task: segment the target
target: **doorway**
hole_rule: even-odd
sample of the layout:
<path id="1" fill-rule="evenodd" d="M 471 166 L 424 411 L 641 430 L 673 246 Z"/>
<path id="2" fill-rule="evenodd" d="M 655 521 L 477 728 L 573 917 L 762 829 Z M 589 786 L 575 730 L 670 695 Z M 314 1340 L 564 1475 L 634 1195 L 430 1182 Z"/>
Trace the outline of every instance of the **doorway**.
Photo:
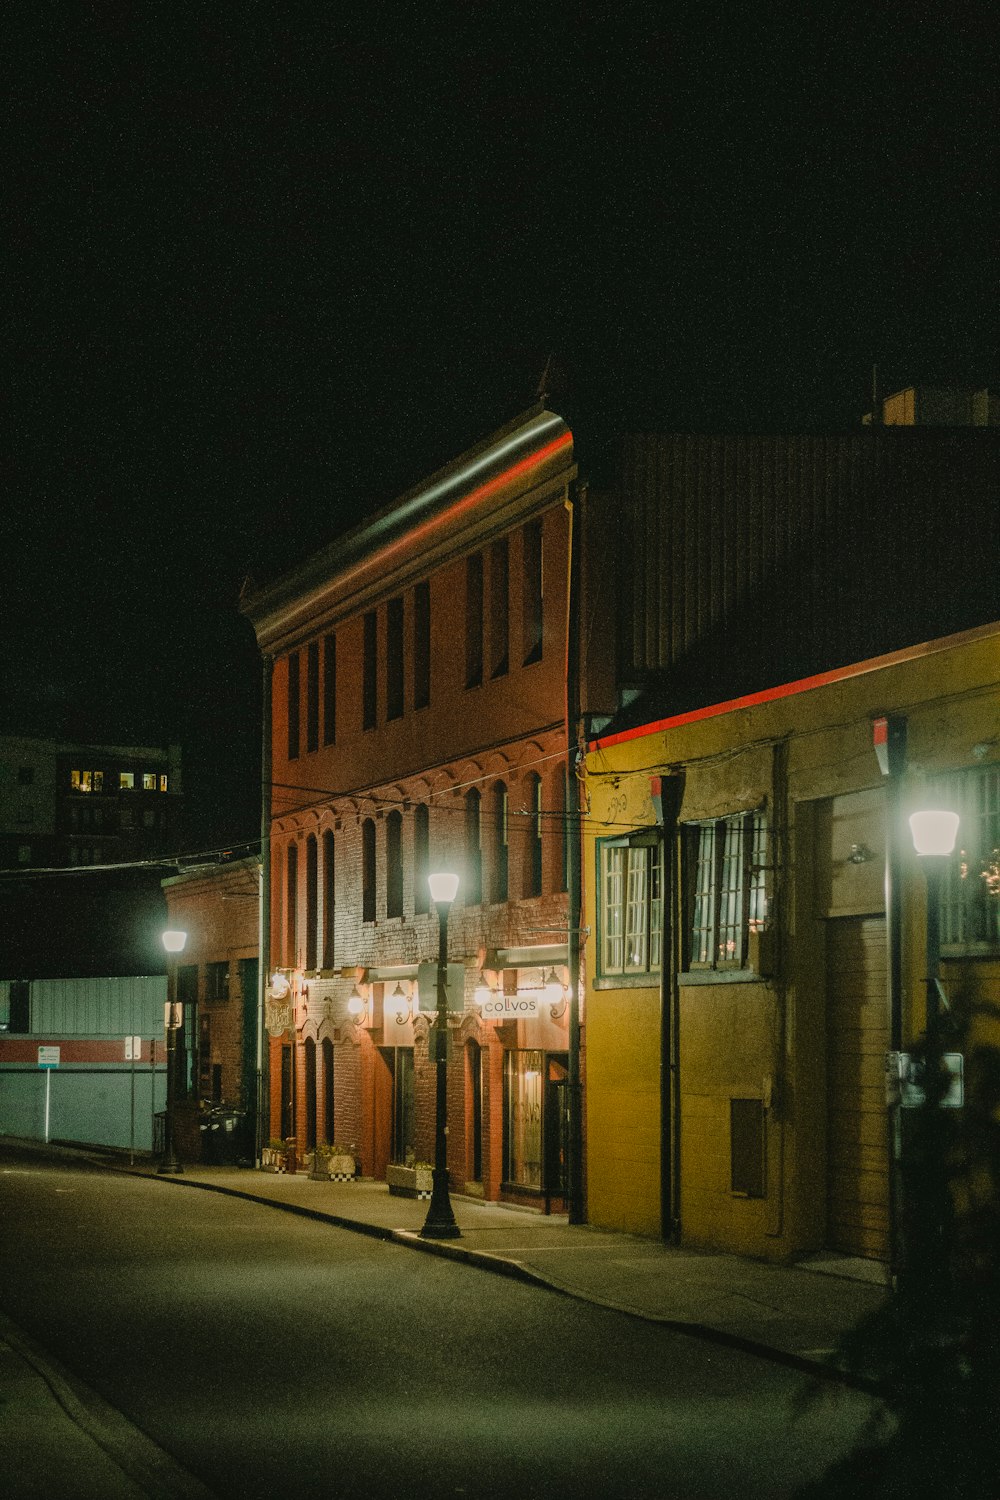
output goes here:
<path id="1" fill-rule="evenodd" d="M 888 1048 L 886 922 L 882 916 L 829 919 L 826 931 L 827 1183 L 827 1243 L 831 1249 L 866 1258 L 887 1259 L 889 1251 L 889 1194 L 887 1121 L 883 1062 Z"/>
<path id="2" fill-rule="evenodd" d="M 544 1138 L 544 1183 L 547 1212 L 556 1207 L 557 1212 L 565 1212 L 568 1195 L 569 1111 L 569 1082 L 568 1054 L 547 1054 L 545 1096 L 543 1114 Z"/>

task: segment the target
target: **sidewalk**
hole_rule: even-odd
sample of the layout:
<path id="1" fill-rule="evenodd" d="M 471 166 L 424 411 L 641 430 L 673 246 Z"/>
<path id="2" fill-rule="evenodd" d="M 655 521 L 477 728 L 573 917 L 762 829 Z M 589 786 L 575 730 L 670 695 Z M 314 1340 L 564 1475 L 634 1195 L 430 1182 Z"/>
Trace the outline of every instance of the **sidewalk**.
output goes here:
<path id="1" fill-rule="evenodd" d="M 160 1177 L 165 1184 L 234 1194 L 406 1244 L 417 1251 L 445 1256 L 705 1338 L 739 1346 L 819 1374 L 831 1374 L 828 1358 L 845 1332 L 886 1297 L 885 1268 L 879 1264 L 825 1253 L 791 1268 L 730 1255 L 679 1248 L 639 1237 L 570 1224 L 566 1217 L 487 1203 L 453 1194 L 450 1200 L 462 1237 L 452 1240 L 423 1240 L 418 1236 L 427 1214 L 427 1203 L 390 1194 L 385 1184 L 363 1179 L 344 1184 L 312 1179 L 306 1171 L 288 1175 L 245 1168 L 193 1166 L 177 1177 Z M 151 1164 L 131 1169 L 156 1176 Z"/>

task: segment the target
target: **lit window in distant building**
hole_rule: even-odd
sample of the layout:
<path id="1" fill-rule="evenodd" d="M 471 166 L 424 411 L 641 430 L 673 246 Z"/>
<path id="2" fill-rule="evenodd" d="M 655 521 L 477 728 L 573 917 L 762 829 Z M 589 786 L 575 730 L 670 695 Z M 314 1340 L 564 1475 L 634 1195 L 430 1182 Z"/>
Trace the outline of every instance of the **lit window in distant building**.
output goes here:
<path id="1" fill-rule="evenodd" d="M 85 793 L 95 792 L 100 793 L 103 789 L 103 772 L 92 770 L 71 770 L 70 775 L 71 789 L 77 791 Z"/>
<path id="2" fill-rule="evenodd" d="M 737 814 L 687 826 L 685 832 L 693 868 L 693 897 L 689 933 L 688 969 L 740 969 L 747 963 L 749 932 L 761 930 L 767 917 L 766 870 L 766 818 L 762 811 Z"/>
<path id="3" fill-rule="evenodd" d="M 123 771 L 119 773 L 119 790 L 132 790 L 135 786 L 135 773 L 128 771 Z"/>
<path id="4" fill-rule="evenodd" d="M 160 774 L 159 779 L 159 790 L 162 794 L 168 791 L 168 776 L 165 774 Z"/>
<path id="5" fill-rule="evenodd" d="M 601 975 L 638 974 L 659 970 L 661 962 L 662 915 L 662 841 L 657 831 L 647 830 L 629 837 L 599 841 L 599 958 Z"/>

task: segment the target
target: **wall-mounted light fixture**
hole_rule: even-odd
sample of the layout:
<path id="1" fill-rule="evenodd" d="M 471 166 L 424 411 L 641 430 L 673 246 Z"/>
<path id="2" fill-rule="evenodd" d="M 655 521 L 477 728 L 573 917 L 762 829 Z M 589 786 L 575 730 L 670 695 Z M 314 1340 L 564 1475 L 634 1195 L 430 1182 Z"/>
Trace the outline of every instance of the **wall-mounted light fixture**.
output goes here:
<path id="1" fill-rule="evenodd" d="M 384 1014 L 387 1020 L 390 1015 L 398 1026 L 406 1025 L 412 1017 L 411 998 L 404 990 L 401 982 L 397 981 L 396 985 L 392 993 L 384 1003 Z"/>
<path id="2" fill-rule="evenodd" d="M 367 1022 L 369 1014 L 367 997 L 361 993 L 356 980 L 347 1001 L 347 1011 L 356 1024 L 363 1025 Z"/>

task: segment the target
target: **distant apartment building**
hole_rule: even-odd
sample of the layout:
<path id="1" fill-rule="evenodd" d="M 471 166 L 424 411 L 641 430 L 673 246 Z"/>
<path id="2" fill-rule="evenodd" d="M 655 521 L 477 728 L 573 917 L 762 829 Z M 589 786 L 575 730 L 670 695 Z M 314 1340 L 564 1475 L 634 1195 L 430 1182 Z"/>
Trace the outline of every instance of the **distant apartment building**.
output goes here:
<path id="1" fill-rule="evenodd" d="M 163 747 L 80 744 L 9 734 L 0 736 L 0 868 L 93 866 L 115 863 L 175 851 L 181 828 L 182 789 L 181 752 L 177 745 Z"/>

